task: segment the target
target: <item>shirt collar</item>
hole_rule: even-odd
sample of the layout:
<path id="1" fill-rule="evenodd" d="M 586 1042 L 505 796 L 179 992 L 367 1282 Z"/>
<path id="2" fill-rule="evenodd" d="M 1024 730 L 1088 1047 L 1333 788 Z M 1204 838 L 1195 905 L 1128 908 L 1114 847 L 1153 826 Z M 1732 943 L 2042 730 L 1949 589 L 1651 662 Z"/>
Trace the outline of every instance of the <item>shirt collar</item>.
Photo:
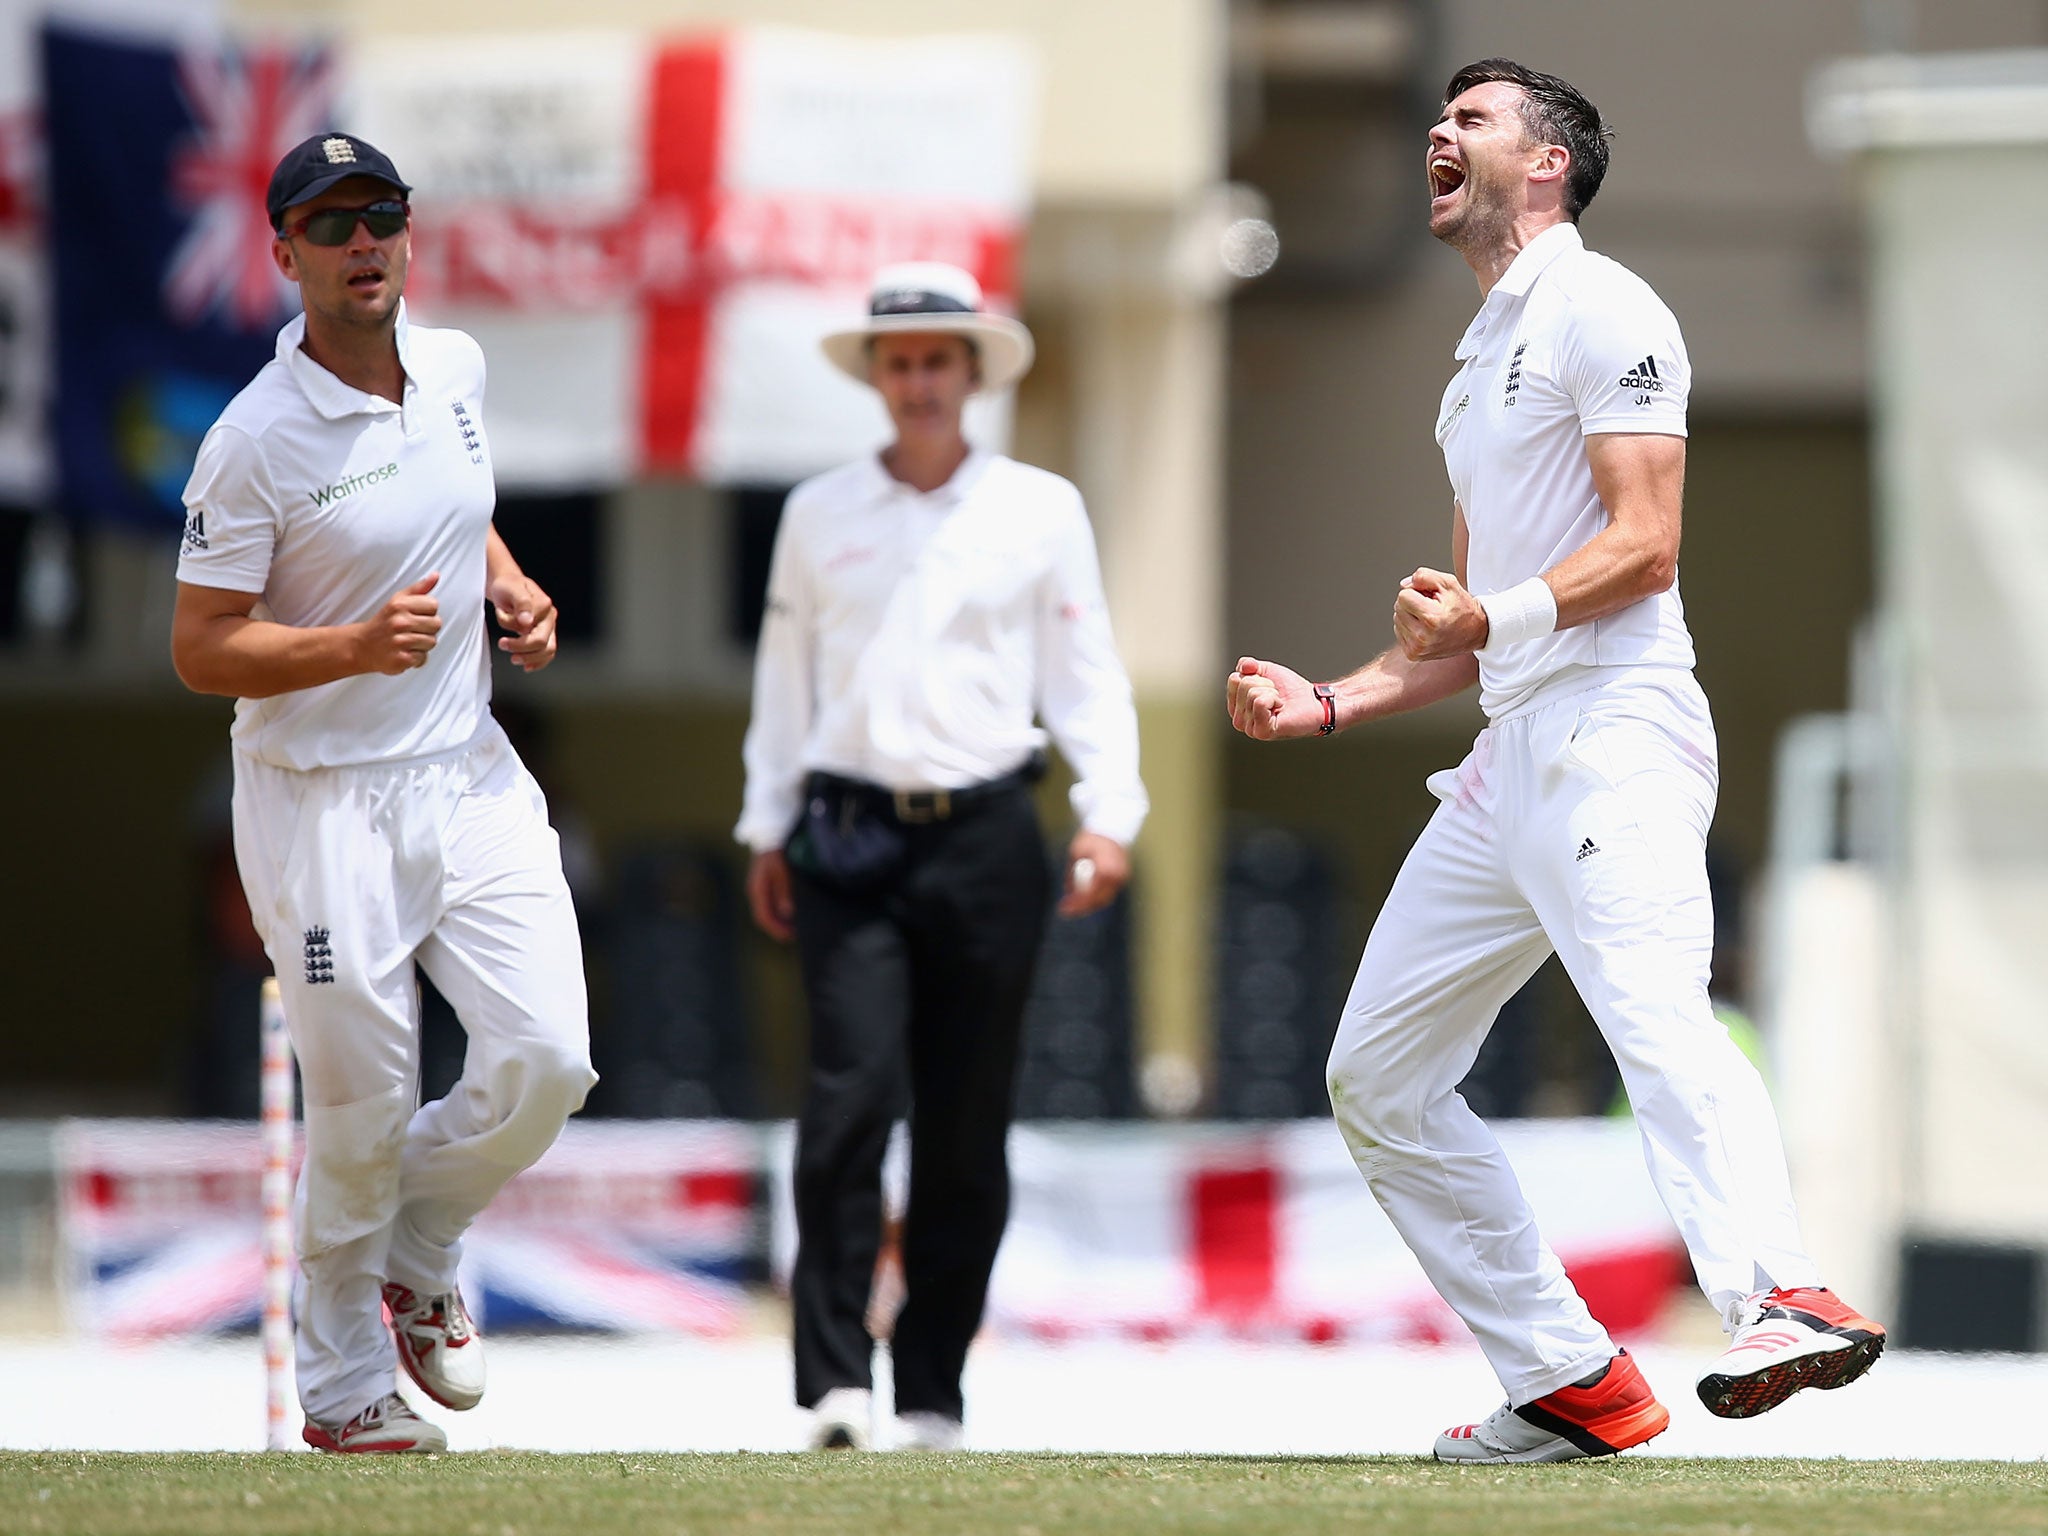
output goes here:
<path id="1" fill-rule="evenodd" d="M 1583 241 L 1577 225 L 1567 220 L 1546 229 L 1521 250 L 1494 287 L 1493 294 L 1524 295 L 1548 266 L 1568 251 L 1583 251 Z"/>
<path id="2" fill-rule="evenodd" d="M 950 507 L 964 500 L 987 471 L 995 456 L 986 449 L 971 446 L 968 455 L 947 481 L 929 492 L 922 492 L 890 475 L 883 463 L 879 452 L 864 460 L 870 493 L 878 500 L 899 494 Z"/>
<path id="3" fill-rule="evenodd" d="M 319 364 L 304 350 L 305 318 L 303 312 L 293 317 L 278 333 L 276 353 L 317 412 L 330 421 L 356 414 L 382 414 L 401 410 L 401 405 L 350 386 Z M 410 391 L 413 375 L 409 352 L 409 322 L 402 298 L 394 332 L 400 359 Z"/>
<path id="4" fill-rule="evenodd" d="M 1549 266 L 1569 251 L 1583 251 L 1583 240 L 1576 224 L 1567 220 L 1548 228 L 1523 247 L 1491 290 L 1458 346 L 1454 356 L 1461 361 L 1476 354 L 1491 319 L 1511 301 L 1525 296 Z"/>

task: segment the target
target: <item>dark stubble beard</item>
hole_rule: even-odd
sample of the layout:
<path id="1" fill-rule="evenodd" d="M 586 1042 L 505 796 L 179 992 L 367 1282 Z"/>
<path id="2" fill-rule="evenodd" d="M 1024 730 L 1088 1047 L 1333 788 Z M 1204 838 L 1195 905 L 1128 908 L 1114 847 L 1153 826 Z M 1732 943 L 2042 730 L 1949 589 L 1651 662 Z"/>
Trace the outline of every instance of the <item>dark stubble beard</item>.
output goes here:
<path id="1" fill-rule="evenodd" d="M 1503 196 L 1489 195 L 1490 189 L 1481 183 L 1470 166 L 1464 186 L 1464 205 L 1459 218 L 1449 228 L 1431 231 L 1438 239 L 1463 255 L 1483 254 L 1497 247 L 1507 239 L 1512 229 L 1512 221 Z"/>

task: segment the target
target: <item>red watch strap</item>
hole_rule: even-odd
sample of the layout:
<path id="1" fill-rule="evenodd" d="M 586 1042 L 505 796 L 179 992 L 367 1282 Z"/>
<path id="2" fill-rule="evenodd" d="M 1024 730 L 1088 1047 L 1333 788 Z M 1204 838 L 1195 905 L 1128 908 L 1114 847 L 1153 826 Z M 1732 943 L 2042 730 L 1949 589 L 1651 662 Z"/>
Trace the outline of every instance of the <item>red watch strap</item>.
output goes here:
<path id="1" fill-rule="evenodd" d="M 1333 734 L 1336 730 L 1334 686 L 1326 684 L 1313 684 L 1313 694 L 1323 707 L 1323 722 L 1319 729 L 1319 734 L 1325 736 Z"/>

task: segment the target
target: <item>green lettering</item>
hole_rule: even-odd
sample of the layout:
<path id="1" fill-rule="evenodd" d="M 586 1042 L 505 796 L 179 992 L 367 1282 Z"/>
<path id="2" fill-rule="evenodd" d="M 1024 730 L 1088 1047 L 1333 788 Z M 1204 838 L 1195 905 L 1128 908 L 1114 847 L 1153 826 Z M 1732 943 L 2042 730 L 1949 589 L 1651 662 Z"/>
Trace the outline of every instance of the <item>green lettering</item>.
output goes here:
<path id="1" fill-rule="evenodd" d="M 312 489 L 308 494 L 317 507 L 324 508 L 351 495 L 367 486 L 376 485 L 399 474 L 399 465 L 394 461 L 365 472 L 349 475 L 329 485 Z"/>

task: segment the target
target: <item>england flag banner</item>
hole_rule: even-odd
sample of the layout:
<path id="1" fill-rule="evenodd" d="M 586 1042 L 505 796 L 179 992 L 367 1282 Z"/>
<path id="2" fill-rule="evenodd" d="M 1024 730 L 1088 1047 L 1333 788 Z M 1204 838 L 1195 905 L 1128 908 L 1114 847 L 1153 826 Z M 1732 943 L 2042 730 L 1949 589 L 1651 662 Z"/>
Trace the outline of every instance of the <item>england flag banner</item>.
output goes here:
<path id="1" fill-rule="evenodd" d="M 876 448 L 888 435 L 879 402 L 824 361 L 817 338 L 862 317 L 872 272 L 893 260 L 939 260 L 972 270 L 997 309 L 1015 309 L 1017 252 L 1026 220 L 1036 75 L 1022 45 L 993 37 L 873 41 L 763 28 L 675 41 L 621 33 L 370 41 L 345 52 L 345 125 L 385 150 L 416 187 L 410 307 L 420 322 L 458 326 L 481 341 L 490 364 L 489 412 L 497 477 L 507 487 L 600 486 L 658 474 L 716 483 L 785 483 Z M 1007 438 L 1008 400 L 994 398 L 970 408 L 969 435 L 997 447 Z"/>

